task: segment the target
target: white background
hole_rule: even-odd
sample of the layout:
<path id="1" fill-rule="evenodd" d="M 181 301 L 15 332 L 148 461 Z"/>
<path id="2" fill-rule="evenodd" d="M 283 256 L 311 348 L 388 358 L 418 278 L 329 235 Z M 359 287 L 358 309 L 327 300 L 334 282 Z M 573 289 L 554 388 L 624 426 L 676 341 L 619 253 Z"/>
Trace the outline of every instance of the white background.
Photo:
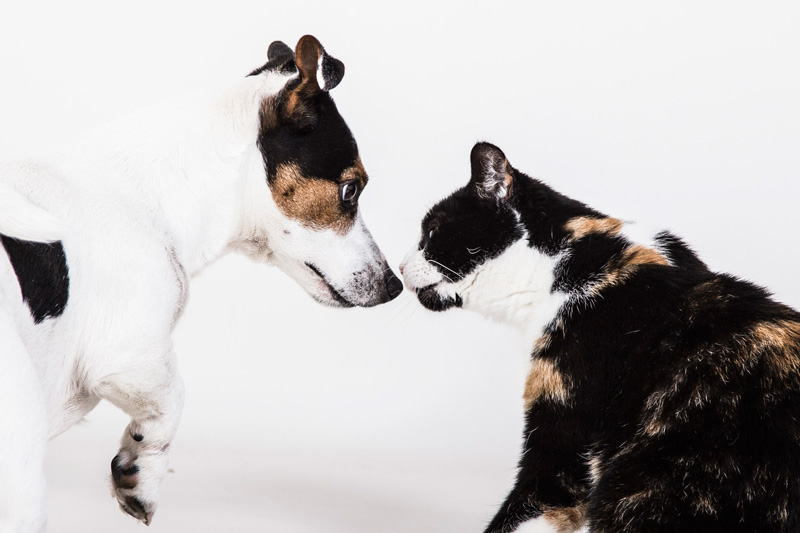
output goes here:
<path id="1" fill-rule="evenodd" d="M 371 180 L 361 202 L 366 221 L 394 267 L 415 241 L 419 219 L 429 206 L 468 180 L 468 152 L 476 139 L 498 143 L 516 167 L 611 215 L 670 228 L 686 238 L 713 268 L 738 274 L 768 287 L 784 302 L 800 307 L 800 285 L 797 280 L 800 173 L 800 5 L 796 2 L 554 2 L 412 3 L 279 1 L 149 2 L 16 2 L 0 9 L 0 160 L 31 154 L 149 103 L 233 82 L 264 63 L 269 42 L 279 38 L 292 46 L 305 32 L 316 35 L 331 54 L 345 62 L 348 73 L 333 95 L 356 137 Z M 227 256 L 193 282 L 189 307 L 175 335 L 188 394 L 185 412 L 152 531 L 409 532 L 479 532 L 512 484 L 521 438 L 525 348 L 512 331 L 459 310 L 437 315 L 423 310 L 409 294 L 378 309 L 341 311 L 319 307 L 278 270 Z M 119 512 L 108 491 L 108 468 L 127 418 L 103 404 L 82 424 L 51 442 L 48 463 L 51 532 L 127 532 L 144 528 Z"/>

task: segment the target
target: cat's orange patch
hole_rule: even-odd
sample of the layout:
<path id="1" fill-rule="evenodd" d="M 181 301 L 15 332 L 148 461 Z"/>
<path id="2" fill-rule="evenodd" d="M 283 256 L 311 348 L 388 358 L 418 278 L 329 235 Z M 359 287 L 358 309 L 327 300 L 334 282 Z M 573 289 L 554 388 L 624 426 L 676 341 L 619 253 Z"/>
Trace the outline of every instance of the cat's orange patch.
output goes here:
<path id="1" fill-rule="evenodd" d="M 592 287 L 592 292 L 597 295 L 604 289 L 610 286 L 621 283 L 628 279 L 637 269 L 644 265 L 670 265 L 669 261 L 659 252 L 651 248 L 641 245 L 632 245 L 625 249 L 618 259 L 610 261 L 605 270 L 603 279 Z"/>
<path id="2" fill-rule="evenodd" d="M 579 505 L 574 507 L 553 509 L 547 510 L 542 514 L 543 518 L 553 526 L 558 533 L 570 533 L 582 527 L 586 520 L 586 509 L 584 505 Z"/>
<path id="3" fill-rule="evenodd" d="M 617 219 L 609 217 L 600 218 L 580 216 L 568 220 L 564 227 L 571 235 L 571 240 L 577 240 L 591 234 L 607 234 L 613 236 L 618 234 L 622 230 L 623 222 Z"/>
<path id="4" fill-rule="evenodd" d="M 635 512 L 637 508 L 641 506 L 653 498 L 656 494 L 653 489 L 646 489 L 648 490 L 641 491 L 622 498 L 618 502 L 616 507 L 617 513 L 620 517 L 624 517 L 627 513 Z"/>
<path id="5" fill-rule="evenodd" d="M 750 328 L 750 335 L 757 351 L 763 353 L 766 363 L 775 370 L 778 375 L 783 378 L 793 374 L 797 374 L 800 369 L 800 323 L 788 320 L 777 320 L 779 321 L 761 322 Z"/>
<path id="6" fill-rule="evenodd" d="M 546 399 L 560 403 L 566 403 L 569 396 L 569 389 L 566 378 L 556 367 L 552 361 L 547 360 L 536 357 L 533 360 L 531 368 L 527 378 L 523 398 L 525 402 L 525 410 L 529 409 L 533 404 L 541 399 Z"/>
<path id="7" fill-rule="evenodd" d="M 545 350 L 550 344 L 552 340 L 551 334 L 544 333 L 535 341 L 533 349 L 534 349 L 534 353 L 539 353 Z"/>

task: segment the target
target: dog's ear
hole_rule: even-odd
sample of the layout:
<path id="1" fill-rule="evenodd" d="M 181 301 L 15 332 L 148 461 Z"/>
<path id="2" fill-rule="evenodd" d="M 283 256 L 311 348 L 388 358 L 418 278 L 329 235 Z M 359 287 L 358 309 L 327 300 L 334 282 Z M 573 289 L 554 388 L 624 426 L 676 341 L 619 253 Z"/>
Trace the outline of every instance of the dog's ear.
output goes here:
<path id="1" fill-rule="evenodd" d="M 340 83 L 344 75 L 344 64 L 327 53 L 317 39 L 309 34 L 299 40 L 295 52 L 296 60 L 301 79 L 301 84 L 305 83 L 323 91 L 329 91 Z"/>
<path id="2" fill-rule="evenodd" d="M 503 152 L 497 147 L 489 143 L 479 142 L 473 148 L 470 155 L 471 163 L 471 177 L 470 184 L 479 197 L 492 200 L 506 200 L 511 197 L 513 190 L 513 172 Z"/>
<path id="3" fill-rule="evenodd" d="M 273 41 L 268 48 L 268 61 L 271 62 L 284 61 L 288 59 L 294 59 L 294 53 L 291 48 L 281 41 Z"/>
<path id="4" fill-rule="evenodd" d="M 275 41 L 270 44 L 267 54 L 268 58 L 267 63 L 250 73 L 249 76 L 255 76 L 261 74 L 266 71 L 276 71 L 289 74 L 295 72 L 296 68 L 294 60 L 294 52 L 284 43 L 280 41 Z"/>
<path id="5" fill-rule="evenodd" d="M 283 117 L 285 121 L 298 131 L 310 131 L 316 126 L 318 119 L 318 113 L 316 101 L 321 92 L 326 92 L 338 85 L 344 75 L 344 66 L 342 62 L 327 54 L 318 40 L 310 35 L 305 35 L 298 41 L 294 55 L 299 74 L 299 83 L 291 88 L 288 92 L 285 99 Z"/>

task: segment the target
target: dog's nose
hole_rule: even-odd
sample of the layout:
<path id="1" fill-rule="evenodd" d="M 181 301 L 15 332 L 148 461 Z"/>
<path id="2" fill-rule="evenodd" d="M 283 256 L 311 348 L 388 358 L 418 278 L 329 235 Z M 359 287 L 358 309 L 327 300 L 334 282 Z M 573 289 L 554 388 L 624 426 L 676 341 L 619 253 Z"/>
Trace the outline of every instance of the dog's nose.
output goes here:
<path id="1" fill-rule="evenodd" d="M 396 298 L 403 290 L 403 285 L 401 281 L 397 278 L 391 270 L 389 270 L 386 276 L 385 283 L 386 281 L 386 289 L 390 299 Z"/>

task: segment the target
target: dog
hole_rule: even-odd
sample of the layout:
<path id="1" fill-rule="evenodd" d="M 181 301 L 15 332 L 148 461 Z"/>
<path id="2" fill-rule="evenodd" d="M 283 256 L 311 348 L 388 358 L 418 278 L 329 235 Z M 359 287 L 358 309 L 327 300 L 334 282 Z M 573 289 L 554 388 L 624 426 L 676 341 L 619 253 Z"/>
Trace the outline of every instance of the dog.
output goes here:
<path id="1" fill-rule="evenodd" d="M 160 485 L 167 470 L 169 447 L 178 427 L 184 396 L 170 337 L 186 301 L 189 278 L 232 249 L 279 267 L 320 303 L 334 307 L 373 306 L 390 301 L 403 291 L 358 211 L 359 196 L 369 181 L 355 141 L 328 92 L 342 81 L 344 64 L 328 54 L 314 36 L 303 36 L 293 50 L 279 40 L 269 45 L 268 62 L 220 94 L 198 96 L 136 113 L 39 158 L 0 165 L 0 354 L 3 370 L 0 374 L 0 531 L 41 532 L 46 526 L 44 463 L 45 442 L 78 422 L 104 398 L 131 416 L 111 465 L 113 492 L 122 510 L 149 525 L 156 509 Z"/>
<path id="2" fill-rule="evenodd" d="M 422 305 L 437 312 L 462 307 L 517 327 L 530 347 L 532 359 L 525 387 L 525 434 L 516 483 L 484 533 L 508 533 L 533 527 L 537 531 L 612 533 L 702 532 L 709 533 L 800 531 L 800 312 L 775 301 L 764 289 L 730 275 L 712 272 L 681 239 L 666 231 L 654 231 L 608 216 L 559 193 L 513 167 L 499 147 L 479 142 L 471 152 L 471 178 L 466 185 L 435 205 L 422 220 L 420 240 L 406 256 L 399 269 Z"/>

